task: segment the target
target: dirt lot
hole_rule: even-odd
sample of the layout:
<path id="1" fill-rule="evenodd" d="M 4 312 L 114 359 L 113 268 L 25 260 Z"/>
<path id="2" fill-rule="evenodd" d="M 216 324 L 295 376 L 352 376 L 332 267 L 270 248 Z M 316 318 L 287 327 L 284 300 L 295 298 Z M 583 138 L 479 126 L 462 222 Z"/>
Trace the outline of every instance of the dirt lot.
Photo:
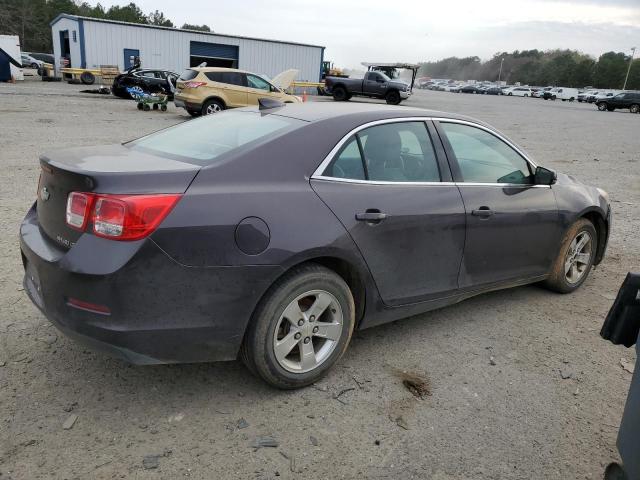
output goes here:
<path id="1" fill-rule="evenodd" d="M 464 113 L 495 125 L 531 153 L 538 162 L 604 188 L 610 193 L 616 217 L 607 257 L 577 293 L 565 297 L 531 286 L 484 295 L 442 310 L 357 333 L 341 363 L 317 386 L 294 392 L 277 392 L 251 376 L 240 363 L 137 367 L 83 349 L 58 333 L 28 300 L 21 287 L 23 273 L 17 239 L 18 225 L 36 196 L 39 153 L 58 147 L 118 142 L 188 119 L 187 115 L 171 106 L 167 113 L 137 111 L 132 102 L 79 93 L 82 87 L 29 81 L 16 85 L 0 85 L 0 193 L 0 270 L 0 479 L 174 478 L 278 478 L 591 479 L 601 478 L 605 464 L 617 458 L 615 440 L 631 375 L 621 367 L 621 359 L 634 362 L 635 352 L 604 342 L 597 333 L 627 270 L 640 271 L 640 114 L 597 112 L 594 106 L 529 99 L 418 91 L 406 104 Z M 423 375 L 430 381 L 430 395 L 418 400 L 402 384 L 401 370 Z M 250 448 L 258 436 L 272 436 L 279 444 L 278 448 Z M 62 428 L 71 415 L 78 415 L 71 429 Z"/>

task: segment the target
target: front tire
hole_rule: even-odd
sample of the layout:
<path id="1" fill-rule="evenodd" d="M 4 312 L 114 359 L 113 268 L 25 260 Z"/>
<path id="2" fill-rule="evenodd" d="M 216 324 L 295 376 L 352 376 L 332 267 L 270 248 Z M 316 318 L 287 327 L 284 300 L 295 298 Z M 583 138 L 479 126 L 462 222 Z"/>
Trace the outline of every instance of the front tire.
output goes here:
<path id="1" fill-rule="evenodd" d="M 558 255 L 552 267 L 549 278 L 544 283 L 546 287 L 559 293 L 571 293 L 582 285 L 590 273 L 597 252 L 598 240 L 597 233 L 594 226 L 589 220 L 581 218 L 568 229 L 563 238 Z"/>
<path id="2" fill-rule="evenodd" d="M 355 310 L 353 297 L 349 288 L 343 279 L 333 271 L 316 264 L 307 264 L 295 268 L 275 283 L 256 308 L 246 334 L 241 350 L 241 357 L 248 369 L 274 387 L 282 389 L 293 389 L 306 386 L 320 379 L 340 358 L 348 346 L 355 324 Z"/>
<path id="3" fill-rule="evenodd" d="M 633 113 L 640 113 L 640 105 L 636 104 L 634 104 L 630 106 L 630 112 Z"/>
<path id="4" fill-rule="evenodd" d="M 385 98 L 387 104 L 393 105 L 397 105 L 401 103 L 401 97 L 398 91 L 391 91 L 389 92 L 388 92 Z"/>

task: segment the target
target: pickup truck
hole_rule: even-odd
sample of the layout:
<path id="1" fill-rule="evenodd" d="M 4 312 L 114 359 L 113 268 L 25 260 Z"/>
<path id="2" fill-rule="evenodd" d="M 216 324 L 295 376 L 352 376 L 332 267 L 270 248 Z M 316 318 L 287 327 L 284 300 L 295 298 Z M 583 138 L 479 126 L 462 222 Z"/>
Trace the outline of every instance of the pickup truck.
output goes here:
<path id="1" fill-rule="evenodd" d="M 348 100 L 353 96 L 363 96 L 375 98 L 385 99 L 388 104 L 397 105 L 403 100 L 408 98 L 411 94 L 409 87 L 405 82 L 390 79 L 388 76 L 381 72 L 373 71 L 367 71 L 363 79 L 356 79 L 327 76 L 325 79 L 325 91 L 333 96 L 334 100 L 339 101 L 344 101 Z"/>

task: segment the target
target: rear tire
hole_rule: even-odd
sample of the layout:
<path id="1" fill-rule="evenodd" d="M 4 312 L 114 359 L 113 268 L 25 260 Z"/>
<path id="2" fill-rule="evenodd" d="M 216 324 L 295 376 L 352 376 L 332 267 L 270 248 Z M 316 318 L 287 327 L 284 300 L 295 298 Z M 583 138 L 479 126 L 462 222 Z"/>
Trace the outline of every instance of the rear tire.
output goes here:
<path id="1" fill-rule="evenodd" d="M 608 109 L 607 106 L 606 102 L 600 102 L 596 104 L 599 111 L 606 111 Z"/>
<path id="2" fill-rule="evenodd" d="M 640 105 L 636 104 L 634 104 L 630 106 L 630 112 L 633 113 L 640 113 Z"/>
<path id="3" fill-rule="evenodd" d="M 341 277 L 331 270 L 316 264 L 307 264 L 295 268 L 276 282 L 262 299 L 254 312 L 239 354 L 249 370 L 274 387 L 282 389 L 293 389 L 306 386 L 320 379 L 340 358 L 349 344 L 355 323 L 355 311 L 354 302 L 350 289 Z M 316 328 L 328 333 L 326 337 L 316 334 Z M 318 319 L 310 313 L 317 304 Z M 303 351 L 313 355 L 302 358 Z M 329 331 L 326 325 L 333 325 Z M 283 349 L 285 342 L 289 348 Z M 334 339 L 330 341 L 329 332 Z"/>
<path id="4" fill-rule="evenodd" d="M 205 102 L 202 107 L 201 114 L 206 115 L 218 113 L 222 112 L 225 108 L 224 104 L 220 101 L 215 99 L 210 99 Z"/>
<path id="5" fill-rule="evenodd" d="M 550 274 L 544 285 L 551 290 L 561 293 L 571 293 L 582 285 L 590 273 L 597 252 L 598 240 L 597 233 L 594 226 L 588 219 L 580 218 L 565 232 L 557 257 L 552 266 Z M 584 241 L 584 245 L 580 244 Z"/>
<path id="6" fill-rule="evenodd" d="M 346 101 L 348 98 L 348 94 L 345 88 L 340 86 L 339 86 L 333 89 L 333 99 L 336 101 Z"/>
<path id="7" fill-rule="evenodd" d="M 400 104 L 401 100 L 402 100 L 400 95 L 399 92 L 398 92 L 394 90 L 387 93 L 386 98 L 385 96 L 386 103 L 392 105 L 396 105 Z"/>

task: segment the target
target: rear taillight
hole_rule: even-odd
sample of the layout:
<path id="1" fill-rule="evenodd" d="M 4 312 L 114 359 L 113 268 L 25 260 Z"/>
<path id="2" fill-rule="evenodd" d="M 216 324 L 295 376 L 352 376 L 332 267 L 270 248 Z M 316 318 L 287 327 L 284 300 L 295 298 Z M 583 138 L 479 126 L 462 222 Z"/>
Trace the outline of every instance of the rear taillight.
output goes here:
<path id="1" fill-rule="evenodd" d="M 79 192 L 71 192 L 68 197 L 66 211 L 66 223 L 71 227 L 78 230 L 84 230 L 87 224 L 92 201 L 93 195 Z"/>
<path id="2" fill-rule="evenodd" d="M 207 85 L 207 83 L 206 82 L 192 81 L 188 81 L 190 82 L 185 82 L 184 85 L 185 88 L 198 88 L 198 87 Z"/>
<path id="3" fill-rule="evenodd" d="M 144 238 L 154 231 L 165 218 L 181 197 L 180 194 L 134 195 L 114 195 L 73 192 L 68 196 L 67 209 L 67 224 L 73 228 L 84 231 L 90 222 L 92 226 L 92 230 L 95 235 L 116 240 L 136 240 Z"/>

